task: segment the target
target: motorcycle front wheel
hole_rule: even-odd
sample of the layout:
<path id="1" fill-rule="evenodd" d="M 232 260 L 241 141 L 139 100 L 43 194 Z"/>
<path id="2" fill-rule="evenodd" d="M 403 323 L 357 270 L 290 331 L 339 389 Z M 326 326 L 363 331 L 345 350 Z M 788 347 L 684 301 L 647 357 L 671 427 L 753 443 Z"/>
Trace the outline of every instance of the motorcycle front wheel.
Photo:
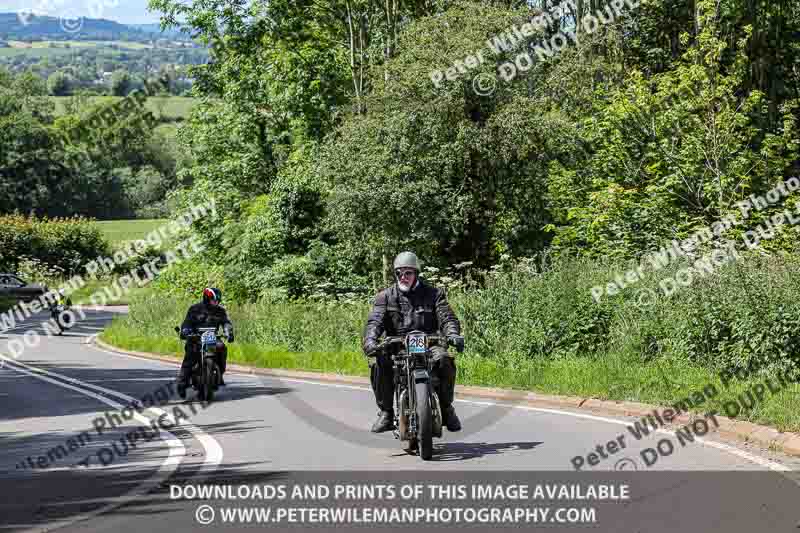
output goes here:
<path id="1" fill-rule="evenodd" d="M 415 383 L 418 436 L 419 455 L 422 460 L 430 460 L 433 453 L 433 418 L 431 404 L 430 405 L 429 382 Z"/>
<path id="2" fill-rule="evenodd" d="M 213 358 L 208 358 L 205 362 L 203 373 L 203 382 L 201 386 L 201 399 L 209 402 L 213 401 L 215 388 L 215 374 L 216 364 L 213 360 Z"/>

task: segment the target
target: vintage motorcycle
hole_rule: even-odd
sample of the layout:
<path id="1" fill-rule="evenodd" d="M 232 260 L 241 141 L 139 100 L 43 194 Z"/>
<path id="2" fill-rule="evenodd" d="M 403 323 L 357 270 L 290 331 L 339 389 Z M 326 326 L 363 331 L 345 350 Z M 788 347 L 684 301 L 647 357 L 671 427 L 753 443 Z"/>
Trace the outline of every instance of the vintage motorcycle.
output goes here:
<path id="1" fill-rule="evenodd" d="M 196 329 L 196 333 L 187 334 L 186 339 L 200 339 L 200 356 L 198 361 L 193 364 L 190 379 L 192 387 L 196 390 L 200 400 L 209 402 L 213 400 L 215 392 L 219 387 L 220 379 L 220 369 L 217 363 L 217 354 L 223 341 L 217 334 L 218 327 L 201 327 Z M 175 326 L 175 331 L 180 333 L 180 328 Z"/>
<path id="2" fill-rule="evenodd" d="M 68 309 L 64 304 L 59 304 L 51 309 L 51 317 L 58 327 L 58 336 L 62 335 L 64 331 L 70 330 L 74 325 L 74 315 L 70 313 L 67 313 Z"/>
<path id="3" fill-rule="evenodd" d="M 401 441 L 404 450 L 408 453 L 418 452 L 421 460 L 430 460 L 433 453 L 433 437 L 442 438 L 442 412 L 438 396 L 435 391 L 438 385 L 438 378 L 432 371 L 434 361 L 430 347 L 436 345 L 448 347 L 447 338 L 443 336 L 429 335 L 415 329 L 404 336 L 387 336 L 377 350 L 386 350 L 393 345 L 400 345 L 392 355 L 395 389 L 394 401 L 395 425 L 394 436 Z"/>

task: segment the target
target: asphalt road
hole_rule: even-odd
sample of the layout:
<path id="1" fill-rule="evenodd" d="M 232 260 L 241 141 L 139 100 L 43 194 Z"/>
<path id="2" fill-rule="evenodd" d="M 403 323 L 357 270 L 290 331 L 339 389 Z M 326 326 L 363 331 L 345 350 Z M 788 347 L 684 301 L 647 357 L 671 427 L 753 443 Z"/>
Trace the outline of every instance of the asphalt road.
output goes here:
<path id="1" fill-rule="evenodd" d="M 265 527 L 239 517 L 222 525 L 222 506 L 252 508 L 268 504 L 337 507 L 376 505 L 429 506 L 456 502 L 498 506 L 521 504 L 509 493 L 496 500 L 459 498 L 457 493 L 425 493 L 431 500 L 346 493 L 336 500 L 310 499 L 275 502 L 267 496 L 251 499 L 192 499 L 186 491 L 202 485 L 236 491 L 300 485 L 349 486 L 406 485 L 463 485 L 468 495 L 474 486 L 561 483 L 629 483 L 629 500 L 600 503 L 594 524 L 547 524 L 549 531 L 645 531 L 796 531 L 800 526 L 798 461 L 769 451 L 726 444 L 703 432 L 703 423 L 681 437 L 667 429 L 636 439 L 628 428 L 632 420 L 458 398 L 456 406 L 465 429 L 436 440 L 433 460 L 425 462 L 402 451 L 391 433 L 375 435 L 368 430 L 376 414 L 371 390 L 362 387 L 229 373 L 215 401 L 208 405 L 176 396 L 172 383 L 178 366 L 104 351 L 91 340 L 116 313 L 109 310 L 86 310 L 87 318 L 62 336 L 48 337 L 40 326 L 43 314 L 0 336 L 0 530 L 124 531 L 177 532 L 212 527 L 222 530 Z M 344 528 L 450 530 L 428 523 L 388 524 L 384 520 L 358 525 L 316 523 L 316 531 Z M 488 524 L 488 519 L 459 521 L 457 529 L 528 528 L 533 524 Z M 287 510 L 282 519 L 268 526 L 275 531 L 312 527 L 311 518 L 289 523 Z M 10 356 L 28 330 L 42 335 L 21 353 L 17 358 Z M 211 504 L 215 521 L 209 527 L 198 506 Z M 660 447 L 663 453 L 651 467 L 645 463 Z M 140 410 L 127 408 L 135 399 L 142 403 Z M 583 467 L 575 471 L 576 457 L 582 457 Z M 584 508 L 587 500 L 566 502 Z"/>

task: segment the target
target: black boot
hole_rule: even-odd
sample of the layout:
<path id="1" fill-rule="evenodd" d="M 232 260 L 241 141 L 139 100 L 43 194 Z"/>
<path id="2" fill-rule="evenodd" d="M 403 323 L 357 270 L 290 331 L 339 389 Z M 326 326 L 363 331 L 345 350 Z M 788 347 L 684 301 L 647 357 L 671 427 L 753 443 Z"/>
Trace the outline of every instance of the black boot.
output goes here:
<path id="1" fill-rule="evenodd" d="M 394 429 L 394 416 L 393 411 L 381 411 L 377 419 L 373 425 L 371 431 L 375 433 L 379 433 L 387 431 Z"/>
<path id="2" fill-rule="evenodd" d="M 461 430 L 461 424 L 459 419 L 455 412 L 455 410 L 452 405 L 442 410 L 443 411 L 442 415 L 444 424 L 450 432 L 457 432 Z"/>
<path id="3" fill-rule="evenodd" d="M 220 374 L 219 379 L 219 386 L 226 386 L 226 384 L 225 382 L 222 374 Z"/>
<path id="4" fill-rule="evenodd" d="M 185 370 L 182 367 L 176 380 L 177 386 L 177 392 L 181 399 L 186 399 L 186 390 L 188 387 L 189 377 L 189 373 Z"/>

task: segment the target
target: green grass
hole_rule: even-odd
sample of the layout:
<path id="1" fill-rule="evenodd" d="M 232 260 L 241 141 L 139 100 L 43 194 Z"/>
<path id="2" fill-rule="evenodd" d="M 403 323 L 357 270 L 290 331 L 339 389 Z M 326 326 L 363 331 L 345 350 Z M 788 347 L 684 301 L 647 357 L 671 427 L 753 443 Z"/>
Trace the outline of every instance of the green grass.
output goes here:
<path id="1" fill-rule="evenodd" d="M 122 293 L 117 295 L 118 289 L 114 289 L 114 282 L 115 278 L 105 278 L 103 279 L 86 279 L 84 286 L 70 294 L 73 305 L 92 305 L 96 304 L 119 305 L 127 305 L 132 297 L 144 293 L 149 290 L 149 286 L 139 287 L 135 285 L 130 286 L 128 291 L 119 291 Z M 95 300 L 91 300 L 94 296 Z"/>
<path id="2" fill-rule="evenodd" d="M 232 362 L 251 365 L 263 368 L 273 368 L 330 372 L 346 375 L 369 376 L 365 361 L 356 354 L 341 352 L 313 352 L 291 353 L 279 348 L 271 348 L 249 343 L 238 342 L 228 345 L 228 360 Z M 183 355 L 183 341 L 179 340 L 173 329 L 171 336 L 167 332 L 161 337 L 144 337 L 122 326 L 118 322 L 105 330 L 100 336 L 102 340 L 116 347 L 138 351 L 142 351 L 172 356 L 179 358 Z M 179 326 L 180 321 L 172 325 Z"/>
<path id="3" fill-rule="evenodd" d="M 73 54 L 75 50 L 63 48 L 0 48 L 0 57 L 8 57 L 27 56 L 43 58 L 44 57 L 51 57 L 68 55 Z"/>
<path id="4" fill-rule="evenodd" d="M 0 313 L 2 313 L 14 306 L 16 302 L 12 299 L 0 297 Z"/>
<path id="5" fill-rule="evenodd" d="M 634 401 L 668 407 L 711 384 L 718 391 L 692 411 L 703 415 L 715 411 L 725 416 L 725 404 L 761 381 L 733 381 L 725 388 L 719 377 L 704 369 L 676 362 L 662 362 L 660 366 L 637 363 L 617 354 L 597 360 L 577 357 L 539 363 L 518 362 L 512 366 L 493 360 L 467 354 L 456 357 L 458 384 L 538 392 L 544 394 L 572 396 L 605 400 Z M 295 352 L 245 341 L 229 345 L 229 361 L 264 368 L 325 372 L 351 376 L 369 376 L 368 365 L 363 355 L 355 351 L 309 352 Z M 182 343 L 170 330 L 175 324 L 164 323 L 162 335 L 144 336 L 124 318 L 117 318 L 101 335 L 102 340 L 118 348 L 182 357 Z M 800 386 L 795 384 L 775 395 L 768 395 L 753 412 L 740 415 L 737 419 L 774 426 L 781 431 L 800 431 Z"/>
<path id="6" fill-rule="evenodd" d="M 157 117 L 162 117 L 173 119 L 183 119 L 187 118 L 191 110 L 198 101 L 194 98 L 174 96 L 168 97 L 151 97 L 146 100 L 146 107 Z"/>
<path id="7" fill-rule="evenodd" d="M 110 241 L 112 245 L 116 245 L 123 244 L 129 241 L 144 238 L 152 231 L 168 223 L 168 220 L 158 219 L 138 219 L 134 220 L 125 220 L 99 221 L 95 222 L 98 226 L 104 237 Z"/>
<path id="8" fill-rule="evenodd" d="M 718 393 L 693 409 L 701 415 L 715 410 L 724 415 L 724 405 L 755 384 L 764 382 L 765 376 L 744 380 L 734 380 L 725 387 L 713 370 L 679 357 L 667 355 L 648 361 L 624 347 L 600 354 L 577 353 L 550 357 L 530 357 L 512 352 L 501 342 L 485 343 L 491 337 L 492 322 L 471 316 L 468 304 L 456 298 L 451 301 L 462 320 L 467 341 L 467 351 L 457 357 L 459 384 L 515 389 L 550 394 L 647 403 L 663 406 L 670 406 L 712 383 Z M 360 338 L 369 308 L 368 304 L 322 304 L 306 302 L 265 302 L 226 306 L 237 331 L 237 342 L 229 347 L 230 361 L 262 367 L 327 372 L 360 376 L 368 375 L 367 363 L 359 348 Z M 188 305 L 197 299 L 168 297 L 151 292 L 132 298 L 130 315 L 116 319 L 101 335 L 102 339 L 120 348 L 179 356 L 183 348 L 173 329 L 182 319 Z M 793 385 L 777 394 L 768 395 L 754 410 L 740 414 L 737 419 L 774 426 L 783 431 L 800 431 L 800 387 Z M 520 312 L 506 304 L 504 313 Z M 477 295 L 482 300 L 491 299 L 492 295 Z M 529 327 L 537 329 L 532 321 Z"/>
<path id="9" fill-rule="evenodd" d="M 194 98 L 174 96 L 166 97 L 149 97 L 146 101 L 145 107 L 157 118 L 165 118 L 171 120 L 181 120 L 187 118 L 192 108 L 198 102 Z M 65 102 L 69 97 L 51 97 L 55 103 L 55 109 L 56 115 L 63 115 L 65 112 Z M 105 96 L 90 97 L 91 103 L 104 102 L 110 102 L 119 100 L 123 97 Z"/>

